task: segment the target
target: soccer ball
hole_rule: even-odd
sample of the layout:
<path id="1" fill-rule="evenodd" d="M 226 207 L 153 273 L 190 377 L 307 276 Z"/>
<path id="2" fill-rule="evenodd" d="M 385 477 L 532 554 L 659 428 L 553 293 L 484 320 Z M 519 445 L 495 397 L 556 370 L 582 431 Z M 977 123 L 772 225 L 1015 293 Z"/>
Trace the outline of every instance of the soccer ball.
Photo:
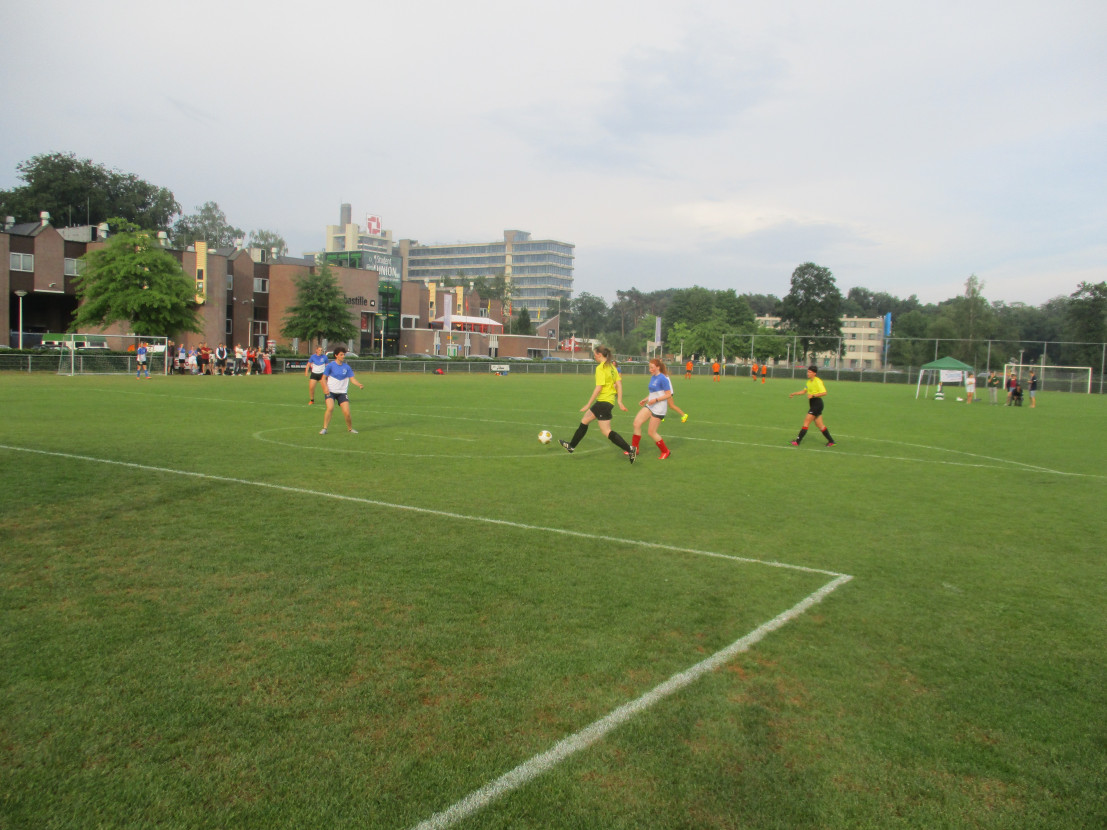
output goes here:
<path id="1" fill-rule="evenodd" d="M 538 435 L 538 439 L 540 443 L 545 444 L 549 444 L 552 439 L 552 433 L 547 430 L 542 430 Z"/>

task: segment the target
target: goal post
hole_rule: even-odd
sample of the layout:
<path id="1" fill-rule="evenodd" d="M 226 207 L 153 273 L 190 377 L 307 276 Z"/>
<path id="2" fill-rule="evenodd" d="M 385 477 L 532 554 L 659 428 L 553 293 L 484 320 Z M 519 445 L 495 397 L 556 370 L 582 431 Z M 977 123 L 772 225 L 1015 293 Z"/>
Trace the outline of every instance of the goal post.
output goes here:
<path id="1" fill-rule="evenodd" d="M 43 335 L 43 345 L 59 349 L 58 375 L 112 374 L 137 374 L 136 353 L 141 343 L 145 343 L 147 348 L 147 369 L 151 375 L 168 373 L 169 358 L 167 354 L 168 338 L 131 335 L 66 333 Z"/>
<path id="2" fill-rule="evenodd" d="M 1031 370 L 1037 374 L 1038 390 L 1067 391 L 1091 394 L 1093 369 L 1087 366 L 1064 366 L 1033 364 L 1008 363 L 1004 365 L 1003 377 L 1007 379 L 1013 372 L 1021 383 L 1025 383 Z"/>

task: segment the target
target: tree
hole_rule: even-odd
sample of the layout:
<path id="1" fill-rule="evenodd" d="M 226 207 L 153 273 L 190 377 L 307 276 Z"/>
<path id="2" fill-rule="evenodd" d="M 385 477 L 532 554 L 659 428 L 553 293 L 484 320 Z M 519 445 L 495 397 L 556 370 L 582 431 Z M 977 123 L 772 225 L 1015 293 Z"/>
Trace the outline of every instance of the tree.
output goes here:
<path id="1" fill-rule="evenodd" d="M 156 242 L 156 232 L 140 230 L 135 224 L 113 218 L 109 224 L 115 231 L 105 246 L 87 253 L 83 258 L 87 264 L 82 274 L 74 279 L 79 305 L 71 327 L 72 332 L 104 327 L 120 322 L 128 323 L 133 331 L 138 335 L 172 337 L 183 331 L 201 332 L 202 328 L 195 301 L 195 285 L 176 259 Z"/>
<path id="2" fill-rule="evenodd" d="M 1077 343 L 1071 347 L 1071 358 L 1076 365 L 1095 365 L 1102 360 L 1102 348 L 1094 344 L 1107 342 L 1107 282 L 1093 283 L 1081 282 L 1076 291 L 1071 294 L 1067 309 L 1067 338 Z"/>
<path id="3" fill-rule="evenodd" d="M 781 300 L 774 295 L 766 294 L 752 294 L 748 293 L 742 295 L 756 316 L 775 316 L 779 310 Z"/>
<path id="4" fill-rule="evenodd" d="M 209 201 L 197 209 L 197 213 L 183 216 L 174 224 L 171 235 L 173 244 L 180 248 L 184 248 L 198 241 L 203 241 L 213 248 L 232 246 L 244 236 L 244 232 L 228 223 L 226 216 L 217 203 Z"/>
<path id="5" fill-rule="evenodd" d="M 605 323 L 608 313 L 607 303 L 601 298 L 584 292 L 572 301 L 572 310 L 575 329 L 579 337 L 598 337 L 605 329 Z"/>
<path id="6" fill-rule="evenodd" d="M 72 152 L 37 155 L 17 165 L 18 177 L 25 184 L 7 191 L 0 191 L 0 211 L 21 221 L 37 221 L 41 211 L 48 211 L 54 224 L 99 224 L 111 218 L 120 218 L 142 228 L 167 229 L 173 216 L 179 214 L 181 209 L 172 192 L 154 185 L 133 175 L 109 169 L 88 159 L 78 159 Z"/>
<path id="7" fill-rule="evenodd" d="M 534 335 L 534 327 L 528 310 L 525 306 L 521 306 L 515 317 L 514 324 L 514 333 L 521 335 Z"/>
<path id="8" fill-rule="evenodd" d="M 798 335 L 804 354 L 813 354 L 818 351 L 836 349 L 841 335 L 840 324 L 842 297 L 836 285 L 832 272 L 827 268 L 808 262 L 796 267 L 791 278 L 791 290 L 781 303 L 781 327 L 790 329 Z"/>
<path id="9" fill-rule="evenodd" d="M 325 262 L 313 268 L 306 274 L 296 279 L 296 303 L 288 308 L 281 332 L 286 338 L 303 340 L 309 344 L 314 340 L 321 346 L 324 340 L 345 342 L 359 336 L 359 331 L 347 308 L 344 295 L 330 267 Z"/>
<path id="10" fill-rule="evenodd" d="M 283 237 L 277 233 L 273 231 L 261 229 L 251 231 L 248 243 L 249 247 L 263 250 L 270 253 L 275 257 L 284 256 L 288 251 L 288 247 Z"/>

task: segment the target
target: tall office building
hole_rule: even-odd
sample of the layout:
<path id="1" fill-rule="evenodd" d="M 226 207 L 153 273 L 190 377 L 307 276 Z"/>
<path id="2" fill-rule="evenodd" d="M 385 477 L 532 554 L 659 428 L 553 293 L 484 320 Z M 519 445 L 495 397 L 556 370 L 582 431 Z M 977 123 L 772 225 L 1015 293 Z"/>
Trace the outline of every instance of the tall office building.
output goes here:
<path id="1" fill-rule="evenodd" d="M 379 216 L 367 215 L 365 229 L 352 221 L 352 210 L 350 204 L 342 204 L 340 210 L 340 224 L 326 226 L 324 254 L 360 252 L 388 255 L 393 255 L 394 242 L 391 237 L 391 231 L 383 230 Z M 351 267 L 373 267 L 368 265 L 352 264 Z"/>
<path id="2" fill-rule="evenodd" d="M 399 247 L 404 263 L 404 279 L 441 283 L 446 278 L 456 281 L 481 277 L 489 279 L 502 275 L 510 285 L 513 314 L 524 306 L 535 323 L 557 315 L 563 302 L 567 304 L 572 295 L 574 245 L 549 239 L 533 240 L 529 232 L 505 229 L 503 242 L 432 245 L 423 245 L 414 240 L 400 240 Z"/>

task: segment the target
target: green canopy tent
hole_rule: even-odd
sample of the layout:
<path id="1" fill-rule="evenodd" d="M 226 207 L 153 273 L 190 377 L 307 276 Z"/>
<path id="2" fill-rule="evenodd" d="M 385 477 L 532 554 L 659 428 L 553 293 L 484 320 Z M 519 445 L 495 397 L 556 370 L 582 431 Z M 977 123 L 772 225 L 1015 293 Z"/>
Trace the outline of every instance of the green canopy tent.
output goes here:
<path id="1" fill-rule="evenodd" d="M 916 399 L 918 399 L 924 376 L 927 381 L 927 395 L 929 390 L 931 372 L 937 372 L 940 380 L 940 371 L 960 371 L 963 379 L 965 373 L 970 373 L 974 371 L 973 367 L 950 356 L 947 356 L 921 366 L 916 391 Z"/>

